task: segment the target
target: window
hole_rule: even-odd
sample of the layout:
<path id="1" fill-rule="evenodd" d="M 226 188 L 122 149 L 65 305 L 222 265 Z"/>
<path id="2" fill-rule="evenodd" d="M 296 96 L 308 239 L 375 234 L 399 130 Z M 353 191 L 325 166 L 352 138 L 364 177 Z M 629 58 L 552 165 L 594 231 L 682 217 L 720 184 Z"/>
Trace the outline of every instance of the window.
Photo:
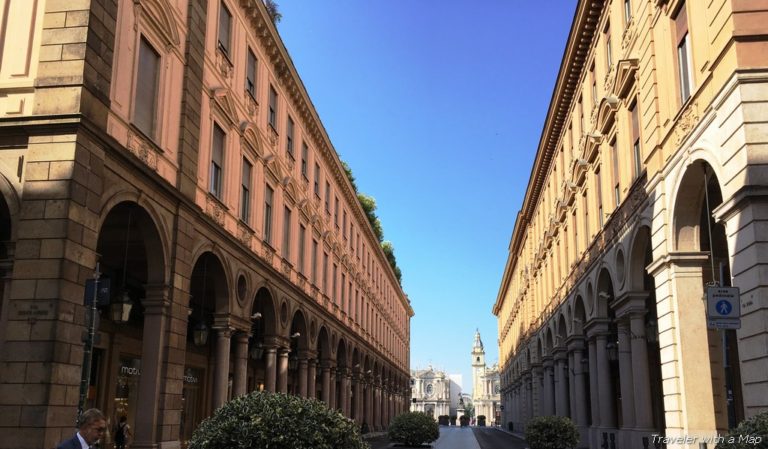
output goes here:
<path id="1" fill-rule="evenodd" d="M 347 313 L 346 306 L 346 297 L 345 293 L 346 281 L 346 277 L 344 273 L 342 273 L 341 276 L 341 299 L 340 304 L 343 312 Z"/>
<path id="2" fill-rule="evenodd" d="M 347 238 L 347 215 L 346 210 L 342 210 L 342 232 L 344 240 L 348 239 Z"/>
<path id="3" fill-rule="evenodd" d="M 330 215 L 330 183 L 326 180 L 325 187 L 325 209 L 326 213 Z"/>
<path id="4" fill-rule="evenodd" d="M 585 249 L 589 247 L 590 234 L 589 211 L 589 206 L 587 198 L 587 189 L 585 189 L 582 198 L 582 204 L 584 211 L 584 229 L 585 245 Z"/>
<path id="5" fill-rule="evenodd" d="M 604 32 L 605 43 L 606 59 L 606 65 L 608 71 L 612 68 L 612 51 L 611 40 L 610 27 L 611 26 L 607 25 Z"/>
<path id="6" fill-rule="evenodd" d="M 151 138 L 155 138 L 156 116 L 156 111 L 158 92 L 158 78 L 160 63 L 160 56 L 143 36 L 140 39 L 140 43 L 134 107 L 134 123 L 138 129 Z"/>
<path id="7" fill-rule="evenodd" d="M 241 192 L 241 199 L 240 218 L 244 223 L 249 224 L 249 222 L 251 203 L 250 190 L 252 174 L 252 164 L 245 158 L 243 158 L 242 163 Z"/>
<path id="8" fill-rule="evenodd" d="M 220 4 L 219 19 L 218 42 L 218 47 L 225 55 L 229 56 L 231 28 L 232 16 L 222 1 Z"/>
<path id="9" fill-rule="evenodd" d="M 290 251 L 291 235 L 290 237 L 291 230 L 292 212 L 287 206 L 284 209 L 283 231 L 282 254 L 283 258 L 290 261 Z"/>
<path id="10" fill-rule="evenodd" d="M 308 171 L 307 163 L 308 157 L 308 147 L 306 143 L 302 141 L 301 164 L 301 174 L 305 182 L 308 182 L 308 175 L 307 171 Z"/>
<path id="11" fill-rule="evenodd" d="M 256 85 L 257 61 L 256 57 L 252 51 L 248 48 L 247 55 L 246 84 L 245 88 L 252 97 L 256 97 L 255 87 Z"/>
<path id="12" fill-rule="evenodd" d="M 325 252 L 323 252 L 323 270 L 322 274 L 323 280 L 323 286 L 322 290 L 327 296 L 328 278 L 328 254 Z"/>
<path id="13" fill-rule="evenodd" d="M 591 87 L 591 92 L 593 104 L 593 107 L 596 107 L 598 105 L 597 82 L 595 71 L 595 66 L 593 62 L 590 69 L 590 76 L 592 84 Z"/>
<path id="14" fill-rule="evenodd" d="M 315 163 L 314 178 L 314 192 L 315 196 L 319 199 L 320 198 L 319 185 L 320 173 L 320 169 L 319 164 Z"/>
<path id="15" fill-rule="evenodd" d="M 272 85 L 270 85 L 269 92 L 269 104 L 268 119 L 268 123 L 273 129 L 273 130 L 277 131 L 277 93 Z"/>
<path id="16" fill-rule="evenodd" d="M 294 160 L 293 142 L 294 136 L 294 121 L 289 115 L 287 119 L 286 140 L 286 152 L 290 159 Z"/>
<path id="17" fill-rule="evenodd" d="M 602 186 L 602 177 L 600 167 L 599 165 L 595 171 L 596 180 L 597 200 L 597 207 L 599 229 L 603 227 L 603 209 Z"/>
<path id="18" fill-rule="evenodd" d="M 617 142 L 615 138 L 611 143 L 612 158 L 613 166 L 614 195 L 614 204 L 615 208 L 618 208 L 620 201 L 620 174 L 619 170 L 620 168 L 618 155 Z"/>
<path id="19" fill-rule="evenodd" d="M 298 241 L 298 271 L 304 275 L 305 255 L 305 241 L 306 229 L 304 225 L 300 224 L 299 230 Z"/>
<path id="20" fill-rule="evenodd" d="M 335 303 L 337 302 L 337 297 L 338 293 L 337 289 L 337 285 L 338 267 L 336 263 L 334 263 L 333 265 L 332 282 L 331 300 Z"/>
<path id="21" fill-rule="evenodd" d="M 585 122 L 585 112 L 582 95 L 581 97 L 580 95 L 578 102 L 580 125 L 580 131 L 583 136 L 586 133 Z"/>
<path id="22" fill-rule="evenodd" d="M 222 170 L 224 158 L 225 138 L 225 132 L 215 123 L 213 124 L 212 151 L 210 177 L 210 193 L 221 200 L 222 194 Z"/>
<path id="23" fill-rule="evenodd" d="M 334 209 L 333 213 L 334 217 L 334 223 L 337 230 L 339 229 L 338 210 L 339 212 L 339 201 L 338 197 L 334 197 Z"/>
<path id="24" fill-rule="evenodd" d="M 631 134 L 633 153 L 633 174 L 636 179 L 639 176 L 642 170 L 642 159 L 640 145 L 639 120 L 637 108 L 637 103 L 635 100 L 630 107 L 631 125 Z"/>
<path id="25" fill-rule="evenodd" d="M 623 5 L 624 3 L 624 12 L 625 24 L 627 25 L 631 22 L 632 16 L 632 11 L 631 0 L 624 0 Z"/>
<path id="26" fill-rule="evenodd" d="M 687 8 L 684 2 L 675 19 L 675 23 L 678 71 L 678 79 L 681 104 L 686 102 L 691 95 L 692 86 L 693 86 L 691 53 L 690 40 L 687 19 Z"/>
<path id="27" fill-rule="evenodd" d="M 264 215 L 264 241 L 269 244 L 273 243 L 272 242 L 272 218 L 273 196 L 274 192 L 272 188 L 268 185 L 266 185 L 265 192 Z"/>
<path id="28" fill-rule="evenodd" d="M 313 239 L 312 243 L 311 262 L 311 272 L 312 282 L 316 284 L 317 282 L 317 266 L 318 248 L 318 244 L 317 240 Z"/>

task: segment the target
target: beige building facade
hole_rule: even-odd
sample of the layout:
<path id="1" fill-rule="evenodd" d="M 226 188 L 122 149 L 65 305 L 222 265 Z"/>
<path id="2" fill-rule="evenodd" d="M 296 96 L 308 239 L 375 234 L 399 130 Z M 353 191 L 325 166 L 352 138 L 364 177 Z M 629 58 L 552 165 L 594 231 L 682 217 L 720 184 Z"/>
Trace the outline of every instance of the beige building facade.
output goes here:
<path id="1" fill-rule="evenodd" d="M 764 157 L 768 132 L 768 35 L 765 2 L 740 0 L 691 1 L 677 0 L 579 0 L 524 200 L 513 231 L 507 262 L 493 313 L 498 317 L 504 424 L 523 431 L 530 418 L 541 415 L 571 416 L 580 429 L 582 447 L 654 448 L 654 435 L 666 436 L 667 447 L 694 447 L 768 407 L 768 283 L 765 229 L 768 212 L 768 176 Z M 705 293 L 713 285 L 739 287 L 740 329 L 709 329 Z M 674 437 L 690 437 L 683 444 Z"/>
<path id="2" fill-rule="evenodd" d="M 409 409 L 409 346 L 412 309 L 358 201 L 356 193 L 268 13 L 261 0 L 0 0 L 0 279 L 0 448 L 50 448 L 72 435 L 80 388 L 86 320 L 85 285 L 99 269 L 99 292 L 99 322 L 89 383 L 84 390 L 86 407 L 100 407 L 107 415 L 110 427 L 125 415 L 135 434 L 133 448 L 182 448 L 199 422 L 228 399 L 259 389 L 316 398 L 375 431 L 386 427 L 393 416 Z M 112 316 L 107 299 L 119 310 L 130 304 L 130 313 Z"/>

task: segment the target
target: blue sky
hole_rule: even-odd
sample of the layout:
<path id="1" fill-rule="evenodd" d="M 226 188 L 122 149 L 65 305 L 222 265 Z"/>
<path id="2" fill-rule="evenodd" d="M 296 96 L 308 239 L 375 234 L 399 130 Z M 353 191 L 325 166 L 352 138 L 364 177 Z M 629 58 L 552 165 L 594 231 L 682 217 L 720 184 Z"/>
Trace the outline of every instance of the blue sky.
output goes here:
<path id="1" fill-rule="evenodd" d="M 338 154 L 351 166 L 360 191 L 375 197 L 386 240 L 392 241 L 405 288 L 416 314 L 411 321 L 411 368 L 423 368 L 429 365 L 462 375 L 465 392 L 471 390 L 471 348 L 476 327 L 481 332 L 489 365 L 498 359 L 496 318 L 491 313 L 508 253 L 509 239 L 523 198 L 577 0 L 549 0 L 530 2 L 511 0 L 484 0 L 473 2 L 450 0 L 343 0 L 318 1 L 278 0 L 283 17 L 278 29 Z"/>

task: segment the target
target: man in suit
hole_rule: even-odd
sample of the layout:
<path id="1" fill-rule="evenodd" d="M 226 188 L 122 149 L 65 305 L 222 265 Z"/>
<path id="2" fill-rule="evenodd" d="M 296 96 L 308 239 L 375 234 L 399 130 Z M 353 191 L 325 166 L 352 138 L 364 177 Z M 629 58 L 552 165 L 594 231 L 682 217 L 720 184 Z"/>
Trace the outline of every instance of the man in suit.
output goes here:
<path id="1" fill-rule="evenodd" d="M 77 433 L 71 438 L 60 443 L 56 449 L 91 449 L 102 437 L 106 430 L 106 418 L 100 410 L 94 408 L 88 410 L 83 413 L 79 420 L 79 425 Z"/>

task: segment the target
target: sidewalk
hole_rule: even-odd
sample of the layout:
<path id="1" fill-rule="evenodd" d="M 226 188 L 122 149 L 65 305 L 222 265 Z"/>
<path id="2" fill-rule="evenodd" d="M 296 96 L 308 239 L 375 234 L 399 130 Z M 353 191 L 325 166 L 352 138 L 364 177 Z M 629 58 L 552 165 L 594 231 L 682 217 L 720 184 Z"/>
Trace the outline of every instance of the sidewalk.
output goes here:
<path id="1" fill-rule="evenodd" d="M 494 426 L 497 430 L 501 431 L 510 435 L 516 437 L 520 439 L 525 440 L 525 434 L 520 432 L 510 431 L 507 429 L 501 426 Z"/>

